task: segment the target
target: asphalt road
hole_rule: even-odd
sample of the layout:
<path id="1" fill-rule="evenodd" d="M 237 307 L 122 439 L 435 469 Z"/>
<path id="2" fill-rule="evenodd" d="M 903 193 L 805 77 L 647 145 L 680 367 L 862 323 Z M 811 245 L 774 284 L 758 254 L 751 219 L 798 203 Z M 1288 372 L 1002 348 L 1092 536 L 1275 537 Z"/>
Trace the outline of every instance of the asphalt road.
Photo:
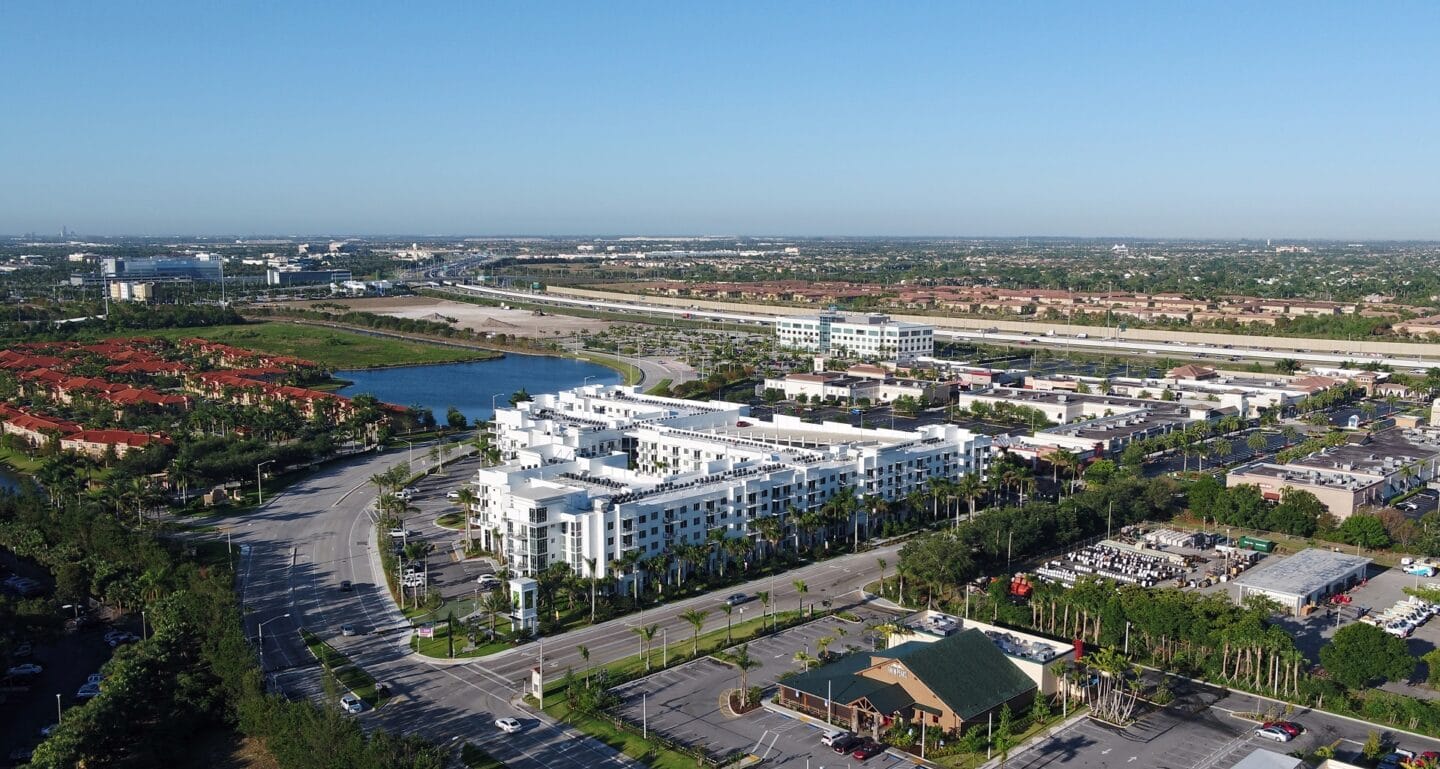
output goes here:
<path id="1" fill-rule="evenodd" d="M 690 607 L 714 608 L 729 593 L 771 590 L 782 610 L 795 606 L 798 594 L 791 580 L 804 579 L 809 587 L 807 601 L 858 599 L 857 589 L 878 576 L 877 557 L 896 563 L 899 544 L 806 566 L 773 581 L 766 579 L 603 623 L 478 660 L 443 662 L 426 660 L 408 649 L 409 625 L 394 606 L 380 580 L 373 519 L 367 511 L 375 493 L 368 478 L 406 460 L 406 451 L 400 450 L 335 464 L 294 485 L 260 509 L 223 524 L 241 551 L 241 594 L 249 637 L 263 640 L 262 665 L 272 681 L 290 696 L 323 697 L 322 675 L 299 636 L 302 627 L 322 637 L 391 688 L 396 697 L 379 710 L 357 716 L 368 723 L 396 731 L 421 734 L 441 744 L 458 739 L 485 739 L 487 750 L 511 767 L 587 767 L 634 764 L 628 758 L 570 729 L 540 721 L 512 703 L 543 651 L 546 671 L 553 676 L 583 664 L 576 647 L 588 646 L 592 666 L 638 652 L 631 626 L 641 622 L 675 630 L 677 639 L 689 636 L 691 629 L 678 615 Z M 492 724 L 500 716 L 519 717 L 527 727 L 522 733 L 501 737 Z M 363 630 L 355 637 L 341 637 L 339 627 L 349 622 Z M 714 610 L 705 630 L 724 627 L 724 615 Z M 354 591 L 340 592 L 341 580 L 352 580 Z M 751 601 L 746 612 L 760 611 L 759 603 Z"/>

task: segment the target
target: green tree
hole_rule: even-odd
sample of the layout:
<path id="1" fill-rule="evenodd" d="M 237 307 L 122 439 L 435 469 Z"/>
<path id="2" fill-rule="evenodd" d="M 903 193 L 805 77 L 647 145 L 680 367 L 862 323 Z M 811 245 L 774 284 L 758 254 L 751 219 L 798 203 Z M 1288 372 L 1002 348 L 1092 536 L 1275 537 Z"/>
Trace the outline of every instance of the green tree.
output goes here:
<path id="1" fill-rule="evenodd" d="M 1374 626 L 1364 623 L 1353 623 L 1338 630 L 1331 641 L 1320 649 L 1320 660 L 1328 672 L 1338 681 L 1353 689 L 1360 689 L 1373 682 L 1405 679 L 1412 675 L 1416 666 L 1414 658 L 1410 656 L 1405 641 L 1389 634 Z"/>
<path id="2" fill-rule="evenodd" d="M 681 613 L 680 617 L 693 626 L 692 639 L 692 656 L 698 656 L 698 636 L 702 630 L 705 621 L 708 615 L 708 611 L 698 608 L 694 608 Z"/>
<path id="3" fill-rule="evenodd" d="M 1338 532 L 1342 540 L 1347 543 L 1370 549 L 1387 547 L 1392 542 L 1380 518 L 1374 515 L 1362 514 L 1354 514 L 1347 518 L 1341 525 Z"/>

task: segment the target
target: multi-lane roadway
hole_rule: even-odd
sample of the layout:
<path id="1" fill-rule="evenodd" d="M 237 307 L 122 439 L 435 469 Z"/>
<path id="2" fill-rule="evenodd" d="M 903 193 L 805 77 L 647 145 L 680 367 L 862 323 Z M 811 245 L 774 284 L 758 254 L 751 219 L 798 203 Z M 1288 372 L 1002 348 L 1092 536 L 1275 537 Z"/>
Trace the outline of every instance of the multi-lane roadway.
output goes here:
<path id="1" fill-rule="evenodd" d="M 396 697 L 380 709 L 357 717 L 394 731 L 422 734 L 442 744 L 457 740 L 483 741 L 490 752 L 511 767 L 589 767 L 632 764 L 627 758 L 569 728 L 542 722 L 514 704 L 542 653 L 547 675 L 562 675 L 566 667 L 582 667 L 578 646 L 586 646 L 592 666 L 638 653 L 637 637 L 629 628 L 642 621 L 676 633 L 672 641 L 689 637 L 692 627 L 677 616 L 693 606 L 712 610 L 705 630 L 724 628 L 725 617 L 717 609 L 725 594 L 770 590 L 781 609 L 794 607 L 800 596 L 791 581 L 800 579 L 807 583 L 806 601 L 857 599 L 859 588 L 879 575 L 878 557 L 896 563 L 898 544 L 805 566 L 780 578 L 763 580 L 646 611 L 554 637 L 482 659 L 450 662 L 426 659 L 409 650 L 410 625 L 394 605 L 380 578 L 375 525 L 370 511 L 375 492 L 369 478 L 406 460 L 406 451 L 400 450 L 337 463 L 294 485 L 259 509 L 226 524 L 236 546 L 241 549 L 241 591 L 248 635 L 262 643 L 262 665 L 273 684 L 291 696 L 321 697 L 321 673 L 298 634 L 301 627 L 322 637 L 390 688 Z M 519 717 L 527 727 L 516 735 L 501 735 L 492 722 L 501 716 Z M 341 624 L 355 625 L 358 635 L 341 636 Z M 761 609 L 757 601 L 746 605 L 749 616 Z M 351 581 L 354 590 L 341 591 L 341 581 Z M 469 479 L 456 474 L 455 486 Z"/>
<path id="2" fill-rule="evenodd" d="M 1338 351 L 1323 339 L 1293 339 L 1267 347 L 1255 345 L 1252 339 L 1238 335 L 1213 334 L 1215 343 L 1180 342 L 1126 338 L 1116 329 L 1093 327 L 1076 327 L 1063 333 L 1033 332 L 1010 329 L 969 329 L 936 327 L 936 339 L 982 343 L 1018 345 L 1040 345 L 1119 355 L 1153 354 L 1186 357 L 1236 358 L 1274 360 L 1288 359 L 1324 366 L 1339 366 L 1361 362 L 1375 362 L 1396 367 L 1426 369 L 1440 364 L 1440 347 L 1434 355 Z M 643 301 L 640 297 L 619 299 L 537 293 L 463 284 L 452 288 L 465 292 L 494 298 L 588 309 L 717 322 L 773 326 L 778 314 L 737 309 L 689 308 Z"/>

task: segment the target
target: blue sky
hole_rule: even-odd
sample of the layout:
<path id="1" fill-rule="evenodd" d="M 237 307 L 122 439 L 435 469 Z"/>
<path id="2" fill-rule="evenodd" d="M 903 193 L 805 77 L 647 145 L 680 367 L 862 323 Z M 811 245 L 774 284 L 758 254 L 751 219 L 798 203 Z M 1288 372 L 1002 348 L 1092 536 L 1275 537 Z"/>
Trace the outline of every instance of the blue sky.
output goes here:
<path id="1" fill-rule="evenodd" d="M 0 232 L 142 233 L 1012 235 L 1377 238 L 1440 238 L 1440 46 L 1440 3 L 843 3 L 618 3 L 0 2 Z"/>

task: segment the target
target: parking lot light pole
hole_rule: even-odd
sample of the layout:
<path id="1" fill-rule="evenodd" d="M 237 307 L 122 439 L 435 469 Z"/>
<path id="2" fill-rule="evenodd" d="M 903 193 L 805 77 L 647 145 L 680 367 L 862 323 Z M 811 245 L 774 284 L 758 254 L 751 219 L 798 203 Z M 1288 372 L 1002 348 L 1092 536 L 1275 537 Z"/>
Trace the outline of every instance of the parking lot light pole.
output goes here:
<path id="1" fill-rule="evenodd" d="M 56 697 L 57 715 L 57 724 L 61 722 L 62 718 L 62 709 L 61 694 L 56 692 L 55 699 Z"/>
<path id="2" fill-rule="evenodd" d="M 405 439 L 398 439 L 407 444 L 407 470 L 411 470 L 413 473 L 413 442 Z"/>

